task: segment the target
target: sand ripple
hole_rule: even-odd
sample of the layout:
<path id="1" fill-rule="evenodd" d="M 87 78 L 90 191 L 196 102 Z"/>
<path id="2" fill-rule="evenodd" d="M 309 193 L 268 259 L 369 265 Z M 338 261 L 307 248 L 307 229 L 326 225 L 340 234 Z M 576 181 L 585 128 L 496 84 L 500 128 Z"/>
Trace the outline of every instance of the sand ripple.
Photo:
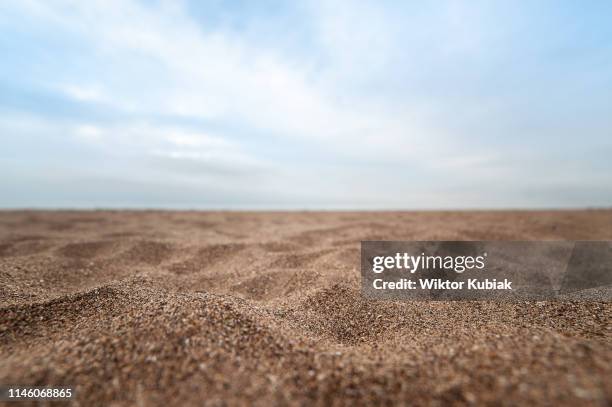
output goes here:
<path id="1" fill-rule="evenodd" d="M 0 215 L 0 382 L 37 385 L 77 385 L 78 405 L 211 405 L 362 404 L 504 404 L 608 405 L 612 397 L 612 304 L 593 302 L 488 303 L 484 302 L 390 302 L 365 300 L 359 293 L 359 240 L 378 236 L 389 239 L 476 238 L 553 239 L 612 238 L 612 211 L 587 211 L 583 212 L 407 213 L 315 213 L 277 214 L 170 212 L 5 212 Z"/>

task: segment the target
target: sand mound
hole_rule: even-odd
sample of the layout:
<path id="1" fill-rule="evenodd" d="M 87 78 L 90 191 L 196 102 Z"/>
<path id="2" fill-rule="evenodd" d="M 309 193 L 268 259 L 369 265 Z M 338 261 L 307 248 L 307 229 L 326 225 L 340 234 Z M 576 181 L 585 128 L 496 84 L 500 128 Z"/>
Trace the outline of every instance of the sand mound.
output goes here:
<path id="1" fill-rule="evenodd" d="M 394 302 L 366 300 L 359 294 L 359 240 L 367 239 L 612 239 L 612 211 L 543 212 L 385 213 L 249 213 L 145 212 L 0 212 L 0 384 L 76 385 L 79 405 L 169 405 L 236 404 L 275 405 L 298 404 L 415 404 L 419 405 L 487 403 L 498 404 L 608 405 L 612 397 L 612 357 L 611 304 L 606 302 Z"/>

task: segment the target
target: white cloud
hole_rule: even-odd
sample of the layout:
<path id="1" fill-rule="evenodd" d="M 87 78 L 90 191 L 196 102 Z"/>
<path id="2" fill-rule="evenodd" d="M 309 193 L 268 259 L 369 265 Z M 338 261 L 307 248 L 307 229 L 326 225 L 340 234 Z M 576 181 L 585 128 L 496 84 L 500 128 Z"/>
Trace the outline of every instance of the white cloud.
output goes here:
<path id="1" fill-rule="evenodd" d="M 231 120 L 261 133 L 276 137 L 297 137 L 325 144 L 329 148 L 354 154 L 371 154 L 370 148 L 361 148 L 357 140 L 373 139 L 380 140 L 379 146 L 392 145 L 386 152 L 394 155 L 399 143 L 410 146 L 410 154 L 420 146 L 424 137 L 434 137 L 436 132 L 423 127 L 416 118 L 411 121 L 401 119 L 362 98 L 352 98 L 349 103 L 329 83 L 341 72 L 349 72 L 351 64 L 365 62 L 356 58 L 359 52 L 354 47 L 350 55 L 336 57 L 332 69 L 318 71 L 307 56 L 301 59 L 286 60 L 269 48 L 259 44 L 246 37 L 219 31 L 205 32 L 175 4 L 169 11 L 165 6 L 146 6 L 136 2 L 115 0 L 90 2 L 68 1 L 35 3 L 35 14 L 48 22 L 57 24 L 57 28 L 85 41 L 97 57 L 81 63 L 94 71 L 87 74 L 96 78 L 96 83 L 62 84 L 62 91 L 77 100 L 100 102 L 131 113 L 170 114 L 202 119 Z M 372 45 L 374 54 L 366 57 L 370 62 L 384 58 L 380 48 L 386 43 L 387 35 L 379 34 L 386 22 L 380 21 L 356 41 L 368 41 L 363 46 Z M 351 41 L 350 34 L 340 26 L 339 31 L 329 36 L 337 44 L 331 45 L 330 52 L 340 52 Z M 329 28 L 336 23 L 333 10 L 323 11 L 328 17 L 322 36 L 327 37 Z M 361 12 L 374 12 L 373 8 Z"/>
<path id="2" fill-rule="evenodd" d="M 57 93 L 73 101 L 43 113 L 52 119 L 16 116 L 6 134 L 34 134 L 59 147 L 55 151 L 61 157 L 61 138 L 107 157 L 109 162 L 125 162 L 123 169 L 104 168 L 118 177 L 168 177 L 197 185 L 205 178 L 210 185 L 222 185 L 238 193 L 261 188 L 276 197 L 352 202 L 376 202 L 388 187 L 394 190 L 394 202 L 419 198 L 419 202 L 455 200 L 462 185 L 479 188 L 503 178 L 506 189 L 520 190 L 527 182 L 534 185 L 556 185 L 539 162 L 554 167 L 542 142 L 527 161 L 523 143 L 536 142 L 541 131 L 556 135 L 564 122 L 551 106 L 547 123 L 533 106 L 548 106 L 553 94 L 542 96 L 537 104 L 524 96 L 534 96 L 542 82 L 522 75 L 531 68 L 515 68 L 505 63 L 514 59 L 495 59 L 508 47 L 504 16 L 486 4 L 449 2 L 389 7 L 389 3 L 303 0 L 299 7 L 308 30 L 308 44 L 273 38 L 277 14 L 255 17 L 270 29 L 266 41 L 250 29 L 233 29 L 221 22 L 196 21 L 180 1 L 140 2 L 133 0 L 16 0 L 0 3 L 0 24 L 21 34 L 36 26 L 32 38 L 44 37 L 44 47 L 23 47 L 22 63 L 52 62 L 15 79 L 46 94 Z M 588 179 L 601 183 L 590 164 L 576 159 L 574 176 L 560 181 L 566 185 Z M 513 84 L 520 84 L 519 96 L 512 100 Z M 37 56 L 28 61 L 28 52 Z"/>
<path id="3" fill-rule="evenodd" d="M 228 148 L 233 146 L 228 140 L 222 138 L 201 133 L 191 132 L 187 132 L 175 129 L 167 132 L 165 138 L 170 142 L 179 147 L 199 147 L 222 148 Z"/>
<path id="4" fill-rule="evenodd" d="M 86 86 L 85 87 L 76 85 L 69 84 L 67 85 L 59 86 L 60 90 L 70 97 L 78 101 L 93 102 L 101 102 L 109 98 L 105 98 L 102 93 L 98 87 Z"/>
<path id="5" fill-rule="evenodd" d="M 83 140 L 93 142 L 97 142 L 102 140 L 103 130 L 96 126 L 87 124 L 84 124 L 76 126 L 75 133 L 77 137 Z"/>
<path id="6" fill-rule="evenodd" d="M 103 149 L 111 157 L 126 157 L 141 158 L 150 155 L 158 157 L 164 157 L 176 160 L 183 159 L 205 161 L 212 165 L 218 163 L 225 168 L 234 167 L 236 171 L 245 171 L 267 167 L 265 163 L 251 156 L 237 143 L 221 137 L 194 131 L 188 131 L 178 127 L 165 125 L 153 125 L 143 122 L 136 122 L 128 123 L 122 122 L 117 124 L 110 124 L 102 125 L 80 124 L 76 126 L 72 130 L 77 139 L 98 149 Z"/>

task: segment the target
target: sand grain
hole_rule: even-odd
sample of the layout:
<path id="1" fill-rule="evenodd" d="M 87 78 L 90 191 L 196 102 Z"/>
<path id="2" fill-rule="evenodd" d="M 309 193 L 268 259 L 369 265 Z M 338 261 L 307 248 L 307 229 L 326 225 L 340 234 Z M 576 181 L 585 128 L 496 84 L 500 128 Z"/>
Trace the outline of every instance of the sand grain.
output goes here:
<path id="1" fill-rule="evenodd" d="M 77 405 L 278 405 L 405 404 L 428 405 L 456 404 L 559 405 L 610 405 L 612 398 L 612 304 L 597 302 L 490 303 L 486 302 L 372 302 L 360 297 L 359 240 L 510 239 L 612 239 L 612 211 L 530 212 L 272 213 L 117 211 L 85 212 L 0 212 L 0 384 L 77 385 Z"/>

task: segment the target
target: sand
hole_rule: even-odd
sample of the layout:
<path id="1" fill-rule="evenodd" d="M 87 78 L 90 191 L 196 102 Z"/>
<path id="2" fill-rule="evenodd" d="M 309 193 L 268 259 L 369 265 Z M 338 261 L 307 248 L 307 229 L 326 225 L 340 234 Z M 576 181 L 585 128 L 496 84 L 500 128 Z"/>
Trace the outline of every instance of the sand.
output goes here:
<path id="1" fill-rule="evenodd" d="M 71 212 L 0 211 L 0 384 L 77 386 L 75 405 L 147 406 L 224 405 L 438 405 L 452 404 L 529 405 L 610 405 L 612 398 L 612 306 L 610 302 L 408 302 L 370 301 L 360 296 L 359 241 L 380 239 L 423 240 L 612 239 L 612 210 L 542 212 L 385 212 L 285 213 L 122 211 Z"/>

